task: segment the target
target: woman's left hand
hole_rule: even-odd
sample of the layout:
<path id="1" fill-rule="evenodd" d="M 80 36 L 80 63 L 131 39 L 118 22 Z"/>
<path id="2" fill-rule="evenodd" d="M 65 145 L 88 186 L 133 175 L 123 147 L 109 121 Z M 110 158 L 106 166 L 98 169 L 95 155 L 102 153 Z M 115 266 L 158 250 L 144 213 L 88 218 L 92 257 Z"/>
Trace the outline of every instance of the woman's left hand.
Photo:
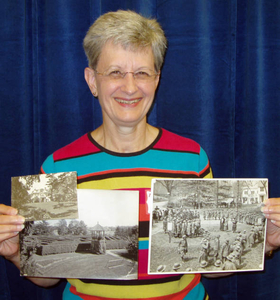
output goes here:
<path id="1" fill-rule="evenodd" d="M 266 244 L 266 247 L 265 252 L 268 252 L 277 248 L 280 247 L 280 198 L 270 198 L 264 201 L 264 205 L 261 209 L 267 219 Z"/>

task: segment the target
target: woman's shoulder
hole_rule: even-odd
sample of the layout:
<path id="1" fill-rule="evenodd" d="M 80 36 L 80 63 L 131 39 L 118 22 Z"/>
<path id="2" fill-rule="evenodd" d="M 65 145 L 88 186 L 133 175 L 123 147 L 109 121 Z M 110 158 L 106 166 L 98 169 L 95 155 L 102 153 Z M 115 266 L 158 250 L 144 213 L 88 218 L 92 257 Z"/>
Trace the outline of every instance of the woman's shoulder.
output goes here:
<path id="1" fill-rule="evenodd" d="M 83 156 L 91 154 L 98 152 L 100 152 L 100 150 L 92 141 L 90 133 L 86 133 L 77 139 L 63 147 L 57 150 L 53 153 L 53 157 L 54 161 L 61 160 L 69 158 Z"/>
<path id="2" fill-rule="evenodd" d="M 171 132 L 165 129 L 161 128 L 160 131 L 160 136 L 158 140 L 155 144 L 153 148 L 156 149 L 175 151 L 179 151 L 197 153 L 199 154 L 201 150 L 199 143 L 189 138 L 181 136 L 177 134 Z"/>

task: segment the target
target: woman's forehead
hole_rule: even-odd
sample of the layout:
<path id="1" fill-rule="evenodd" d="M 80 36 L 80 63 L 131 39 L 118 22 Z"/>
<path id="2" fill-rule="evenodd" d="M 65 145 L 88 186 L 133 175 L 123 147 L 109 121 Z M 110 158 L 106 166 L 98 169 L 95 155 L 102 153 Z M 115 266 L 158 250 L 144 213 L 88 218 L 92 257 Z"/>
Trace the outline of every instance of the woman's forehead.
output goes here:
<path id="1" fill-rule="evenodd" d="M 97 66 L 99 67 L 101 66 L 103 67 L 113 65 L 120 66 L 120 67 L 124 66 L 137 65 L 135 66 L 142 65 L 150 68 L 154 68 L 154 58 L 153 53 L 151 47 L 140 48 L 134 49 L 130 47 L 125 48 L 120 44 L 115 44 L 111 41 L 107 41 L 102 48 Z"/>

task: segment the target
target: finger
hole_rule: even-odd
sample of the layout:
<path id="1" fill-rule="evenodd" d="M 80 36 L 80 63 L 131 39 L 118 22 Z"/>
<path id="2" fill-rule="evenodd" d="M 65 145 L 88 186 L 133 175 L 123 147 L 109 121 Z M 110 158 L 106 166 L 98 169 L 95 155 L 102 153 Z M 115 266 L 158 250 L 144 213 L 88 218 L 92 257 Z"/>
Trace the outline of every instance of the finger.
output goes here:
<path id="1" fill-rule="evenodd" d="M 266 214 L 263 216 L 265 216 L 267 220 L 271 222 L 272 224 L 277 226 L 280 227 L 280 215 L 278 214 Z"/>
<path id="2" fill-rule="evenodd" d="M 273 219 L 267 219 L 268 224 L 267 222 L 268 227 L 266 228 L 273 228 L 275 230 L 274 228 L 276 228 L 272 225 L 278 226 L 276 227 L 280 227 L 280 220 L 278 219 L 279 220 Z M 272 226 L 274 227 L 271 227 Z"/>
<path id="3" fill-rule="evenodd" d="M 20 224 L 22 225 L 10 225 L 0 226 L 0 236 L 2 235 L 11 234 L 15 235 L 17 234 L 25 227 L 24 224 Z M 1 236 L 0 239 L 1 241 Z"/>
<path id="4" fill-rule="evenodd" d="M 263 204 L 266 206 L 271 206 L 280 205 L 280 198 L 269 198 L 265 200 L 264 200 Z"/>
<path id="5" fill-rule="evenodd" d="M 2 242 L 6 240 L 8 240 L 12 238 L 17 236 L 19 233 L 20 232 L 9 232 L 11 233 L 0 234 L 0 242 Z"/>
<path id="6" fill-rule="evenodd" d="M 272 223 L 278 227 L 280 227 L 280 221 L 272 220 L 270 220 Z"/>
<path id="7" fill-rule="evenodd" d="M 0 215 L 0 225 L 10 225 L 8 224 L 12 225 L 13 224 L 20 225 L 24 224 L 25 220 L 26 219 L 22 216 L 17 215 L 13 216 L 7 215 Z"/>
<path id="8" fill-rule="evenodd" d="M 264 213 L 270 214 L 273 213 L 280 213 L 280 199 L 278 198 L 270 198 L 272 199 L 268 199 L 264 202 L 264 206 L 261 207 L 261 211 Z"/>
<path id="9" fill-rule="evenodd" d="M 0 214 L 7 215 L 17 215 L 18 211 L 16 208 L 2 204 L 0 204 Z"/>

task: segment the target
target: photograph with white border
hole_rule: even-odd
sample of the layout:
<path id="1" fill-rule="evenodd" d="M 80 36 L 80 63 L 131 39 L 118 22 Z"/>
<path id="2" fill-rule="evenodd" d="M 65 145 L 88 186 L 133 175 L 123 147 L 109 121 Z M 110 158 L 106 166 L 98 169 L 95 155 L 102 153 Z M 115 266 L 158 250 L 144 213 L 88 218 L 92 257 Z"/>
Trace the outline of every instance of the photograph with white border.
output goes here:
<path id="1" fill-rule="evenodd" d="M 24 230 L 20 234 L 20 253 L 21 263 L 20 272 L 22 276 L 97 279 L 118 279 L 125 280 L 138 278 L 138 239 L 139 217 L 139 191 L 78 189 L 78 199 L 79 219 L 46 220 L 26 222 Z"/>
<path id="2" fill-rule="evenodd" d="M 266 228 L 266 221 L 261 210 L 262 202 L 268 198 L 268 179 L 153 179 L 151 194 L 152 209 L 150 220 L 149 274 L 208 273 L 258 271 L 264 270 L 264 259 Z"/>

